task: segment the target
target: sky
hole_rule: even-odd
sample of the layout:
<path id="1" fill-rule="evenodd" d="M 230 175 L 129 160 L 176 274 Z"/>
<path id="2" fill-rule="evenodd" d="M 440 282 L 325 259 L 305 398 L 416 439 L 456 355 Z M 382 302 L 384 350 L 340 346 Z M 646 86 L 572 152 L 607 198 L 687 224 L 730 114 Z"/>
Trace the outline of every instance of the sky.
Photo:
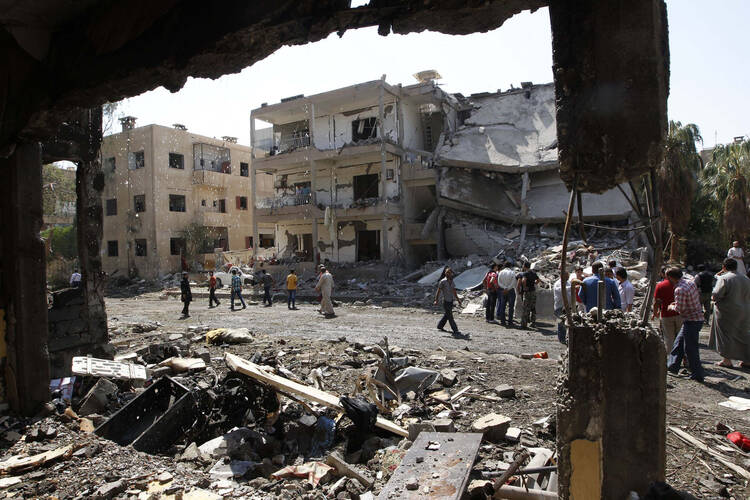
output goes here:
<path id="1" fill-rule="evenodd" d="M 240 143 L 249 144 L 249 111 L 265 103 L 277 103 L 281 98 L 301 94 L 309 95 L 379 78 L 384 74 L 390 84 L 409 84 L 417 82 L 412 75 L 422 70 L 435 69 L 441 74 L 440 86 L 448 92 L 470 93 L 504 90 L 523 81 L 546 83 L 552 81 L 551 38 L 548 11 L 544 8 L 532 13 L 526 12 L 516 15 L 495 31 L 461 36 L 425 32 L 416 34 L 379 36 L 376 27 L 347 31 L 341 38 L 334 34 L 316 43 L 282 48 L 273 54 L 238 73 L 224 76 L 216 80 L 190 78 L 180 92 L 171 93 L 162 87 L 121 102 L 117 116 L 132 115 L 138 118 L 137 125 L 182 123 L 194 132 L 212 137 L 237 136 Z M 719 0 L 708 3 L 703 0 L 667 0 L 670 35 L 671 76 L 668 106 L 670 119 L 699 125 L 706 147 L 731 141 L 735 136 L 750 136 L 750 67 L 744 60 L 750 37 L 746 22 L 750 15 L 750 0 Z M 112 131 L 121 129 L 116 122 Z"/>

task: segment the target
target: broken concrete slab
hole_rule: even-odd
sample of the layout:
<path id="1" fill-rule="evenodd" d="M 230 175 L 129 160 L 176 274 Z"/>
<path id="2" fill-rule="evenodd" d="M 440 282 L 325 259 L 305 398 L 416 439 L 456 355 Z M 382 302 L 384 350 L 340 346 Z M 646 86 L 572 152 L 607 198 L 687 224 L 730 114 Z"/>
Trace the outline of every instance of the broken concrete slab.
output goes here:
<path id="1" fill-rule="evenodd" d="M 446 387 L 450 387 L 456 384 L 458 377 L 457 373 L 451 369 L 448 368 L 440 370 L 440 374 L 439 381 L 442 385 Z"/>
<path id="2" fill-rule="evenodd" d="M 100 378 L 93 387 L 89 390 L 77 412 L 79 416 L 86 416 L 95 413 L 102 413 L 108 406 L 111 400 L 116 396 L 118 389 L 116 384 L 104 378 Z"/>
<path id="3" fill-rule="evenodd" d="M 501 384 L 493 388 L 493 391 L 499 396 L 503 398 L 511 398 L 515 397 L 515 388 L 507 384 Z"/>
<path id="4" fill-rule="evenodd" d="M 408 432 L 408 439 L 413 442 L 423 432 L 436 432 L 435 426 L 428 422 L 417 422 L 409 424 Z"/>
<path id="5" fill-rule="evenodd" d="M 474 432 L 481 433 L 484 439 L 488 441 L 497 443 L 503 440 L 509 427 L 511 420 L 510 418 L 496 413 L 490 413 L 474 421 L 471 427 Z"/>
<path id="6" fill-rule="evenodd" d="M 487 268 L 485 266 L 469 269 L 463 272 L 454 278 L 454 285 L 457 290 L 470 290 L 480 286 L 487 272 Z"/>
<path id="7" fill-rule="evenodd" d="M 386 500 L 396 498 L 406 498 L 404 492 L 407 488 L 407 483 L 412 484 L 416 483 L 420 495 L 425 497 L 457 500 L 461 498 L 468 483 L 470 473 L 481 442 L 481 436 L 473 433 L 451 433 L 423 432 L 404 456 L 400 464 L 378 496 L 379 500 Z M 428 443 L 437 443 L 432 448 L 428 449 Z"/>

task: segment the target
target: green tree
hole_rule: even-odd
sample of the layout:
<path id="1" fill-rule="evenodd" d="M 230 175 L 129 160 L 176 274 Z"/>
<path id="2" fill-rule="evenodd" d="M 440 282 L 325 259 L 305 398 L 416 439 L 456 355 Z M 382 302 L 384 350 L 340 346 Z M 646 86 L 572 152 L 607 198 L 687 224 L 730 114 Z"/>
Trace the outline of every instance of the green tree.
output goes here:
<path id="1" fill-rule="evenodd" d="M 704 166 L 695 143 L 702 142 L 699 128 L 694 124 L 687 124 L 683 126 L 681 122 L 670 121 L 668 137 L 666 141 L 664 158 L 660 166 L 657 170 L 657 179 L 662 212 L 668 224 L 671 235 L 670 261 L 679 261 L 679 242 L 686 234 L 690 220 L 690 207 L 697 188 L 697 176 Z"/>
<path id="2" fill-rule="evenodd" d="M 63 227 L 53 227 L 46 230 L 41 233 L 42 238 L 49 241 L 50 257 L 55 258 L 75 259 L 78 257 L 77 244 L 77 229 L 75 225 Z"/>
<path id="3" fill-rule="evenodd" d="M 200 254 L 206 253 L 206 249 L 211 248 L 214 240 L 214 236 L 213 232 L 210 228 L 197 223 L 191 223 L 184 228 L 181 233 L 185 241 L 185 258 L 189 261 L 193 261 Z"/>
<path id="4" fill-rule="evenodd" d="M 703 173 L 701 181 L 703 190 L 711 201 L 712 209 L 723 226 L 723 234 L 729 241 L 738 240 L 744 243 L 748 236 L 748 220 L 750 220 L 750 208 L 748 204 L 750 197 L 750 187 L 748 183 L 750 176 L 750 142 L 748 139 L 724 145 L 718 145 L 714 148 L 711 159 Z"/>
<path id="5" fill-rule="evenodd" d="M 76 201 L 75 171 L 63 169 L 58 167 L 53 164 L 47 164 L 42 166 L 43 214 L 48 217 L 56 215 L 56 211 L 59 203 L 67 203 Z"/>

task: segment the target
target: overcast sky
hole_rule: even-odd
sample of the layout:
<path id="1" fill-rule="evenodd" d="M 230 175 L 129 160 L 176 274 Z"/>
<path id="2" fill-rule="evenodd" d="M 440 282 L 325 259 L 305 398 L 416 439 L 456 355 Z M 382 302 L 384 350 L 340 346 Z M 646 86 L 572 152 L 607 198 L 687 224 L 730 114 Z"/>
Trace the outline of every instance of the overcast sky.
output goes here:
<path id="1" fill-rule="evenodd" d="M 467 94 L 508 88 L 523 81 L 551 82 L 551 37 L 547 8 L 532 13 L 526 12 L 509 19 L 501 28 L 487 33 L 457 36 L 428 32 L 418 34 L 379 36 L 376 28 L 347 31 L 341 39 L 334 34 L 319 42 L 302 46 L 284 47 L 265 59 L 237 74 L 227 75 L 216 80 L 190 79 L 181 91 L 173 94 L 162 88 L 125 100 L 117 114 L 138 117 L 138 125 L 183 123 L 192 131 L 212 137 L 237 136 L 240 143 L 249 144 L 249 111 L 263 103 L 274 103 L 285 97 L 300 94 L 308 95 L 379 78 L 383 73 L 391 84 L 414 84 L 413 73 L 434 68 L 444 77 L 439 82 L 446 91 Z M 670 119 L 696 123 L 702 131 L 705 146 L 731 141 L 733 137 L 750 135 L 750 70 L 745 59 L 750 37 L 747 21 L 750 17 L 750 1 L 746 0 L 668 0 L 671 60 Z"/>

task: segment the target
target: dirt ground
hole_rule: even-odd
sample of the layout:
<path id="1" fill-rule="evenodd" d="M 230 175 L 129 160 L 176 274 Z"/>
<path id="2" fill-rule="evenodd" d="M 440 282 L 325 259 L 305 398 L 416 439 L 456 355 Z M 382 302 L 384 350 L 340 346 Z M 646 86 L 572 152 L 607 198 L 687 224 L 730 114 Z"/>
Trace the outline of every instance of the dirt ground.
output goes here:
<path id="1" fill-rule="evenodd" d="M 299 310 L 289 311 L 283 303 L 267 308 L 256 304 L 232 313 L 226 300 L 216 309 L 207 309 L 207 298 L 192 303 L 190 319 L 179 320 L 181 304 L 176 298 L 164 299 L 159 292 L 127 298 L 107 298 L 111 340 L 121 354 L 146 345 L 176 339 L 197 346 L 195 328 L 247 327 L 254 335 L 251 344 L 209 347 L 213 369 L 220 379 L 227 370 L 221 358 L 226 351 L 246 358 L 257 355 L 266 363 L 282 364 L 301 380 L 314 368 L 322 369 L 325 389 L 340 394 L 351 393 L 358 376 L 378 359 L 364 349 L 387 336 L 395 354 L 412 356 L 416 366 L 438 370 L 449 368 L 458 374 L 458 383 L 445 389 L 452 394 L 470 385 L 472 393 L 493 396 L 492 388 L 503 383 L 515 387 L 516 397 L 490 400 L 460 398 L 449 413 L 458 431 L 467 431 L 475 419 L 493 411 L 511 418 L 511 425 L 522 430 L 521 441 L 482 445 L 471 479 L 479 478 L 482 472 L 496 470 L 523 446 L 555 448 L 554 428 L 546 429 L 532 424 L 555 413 L 556 379 L 563 346 L 557 342 L 554 320 L 541 314 L 538 328 L 525 331 L 487 324 L 482 314 L 472 316 L 456 314 L 460 330 L 471 335 L 471 340 L 454 338 L 434 327 L 440 316 L 436 309 L 341 305 L 335 318 L 325 319 L 317 314 L 312 303 L 298 303 Z M 208 473 L 214 462 L 191 462 L 180 458 L 186 443 L 160 455 L 150 456 L 79 431 L 79 423 L 56 415 L 20 423 L 6 430 L 4 457 L 48 450 L 71 443 L 78 449 L 69 459 L 18 475 L 21 482 L 7 489 L 10 498 L 161 498 L 176 498 L 194 488 L 203 488 L 226 498 L 357 498 L 356 494 L 332 493 L 329 485 L 312 490 L 297 480 L 274 481 L 262 476 L 235 482 L 217 481 Z M 701 354 L 708 376 L 704 385 L 670 375 L 668 382 L 667 425 L 680 427 L 744 469 L 750 469 L 750 455 L 737 450 L 717 429 L 717 422 L 750 435 L 750 414 L 717 405 L 729 396 L 750 397 L 750 371 L 715 367 L 718 356 L 707 348 L 707 329 L 701 333 Z M 714 457 L 688 445 L 667 430 L 667 483 L 698 498 L 750 498 L 747 480 Z M 377 495 L 402 457 L 397 436 L 379 434 L 374 440 L 372 456 L 349 460 L 376 480 L 372 491 Z M 409 423 L 434 418 L 448 407 L 429 401 L 409 401 L 412 410 L 393 420 L 406 427 Z M 57 436 L 45 443 L 28 441 L 30 431 L 54 427 Z M 345 454 L 345 436 L 352 425 L 343 418 L 335 444 Z M 133 323 L 160 322 L 159 328 L 146 334 L 133 332 Z M 550 359 L 521 359 L 520 354 L 546 351 Z M 167 480 L 158 487 L 158 475 L 166 475 Z M 291 451 L 286 458 L 290 464 L 296 457 Z"/>

